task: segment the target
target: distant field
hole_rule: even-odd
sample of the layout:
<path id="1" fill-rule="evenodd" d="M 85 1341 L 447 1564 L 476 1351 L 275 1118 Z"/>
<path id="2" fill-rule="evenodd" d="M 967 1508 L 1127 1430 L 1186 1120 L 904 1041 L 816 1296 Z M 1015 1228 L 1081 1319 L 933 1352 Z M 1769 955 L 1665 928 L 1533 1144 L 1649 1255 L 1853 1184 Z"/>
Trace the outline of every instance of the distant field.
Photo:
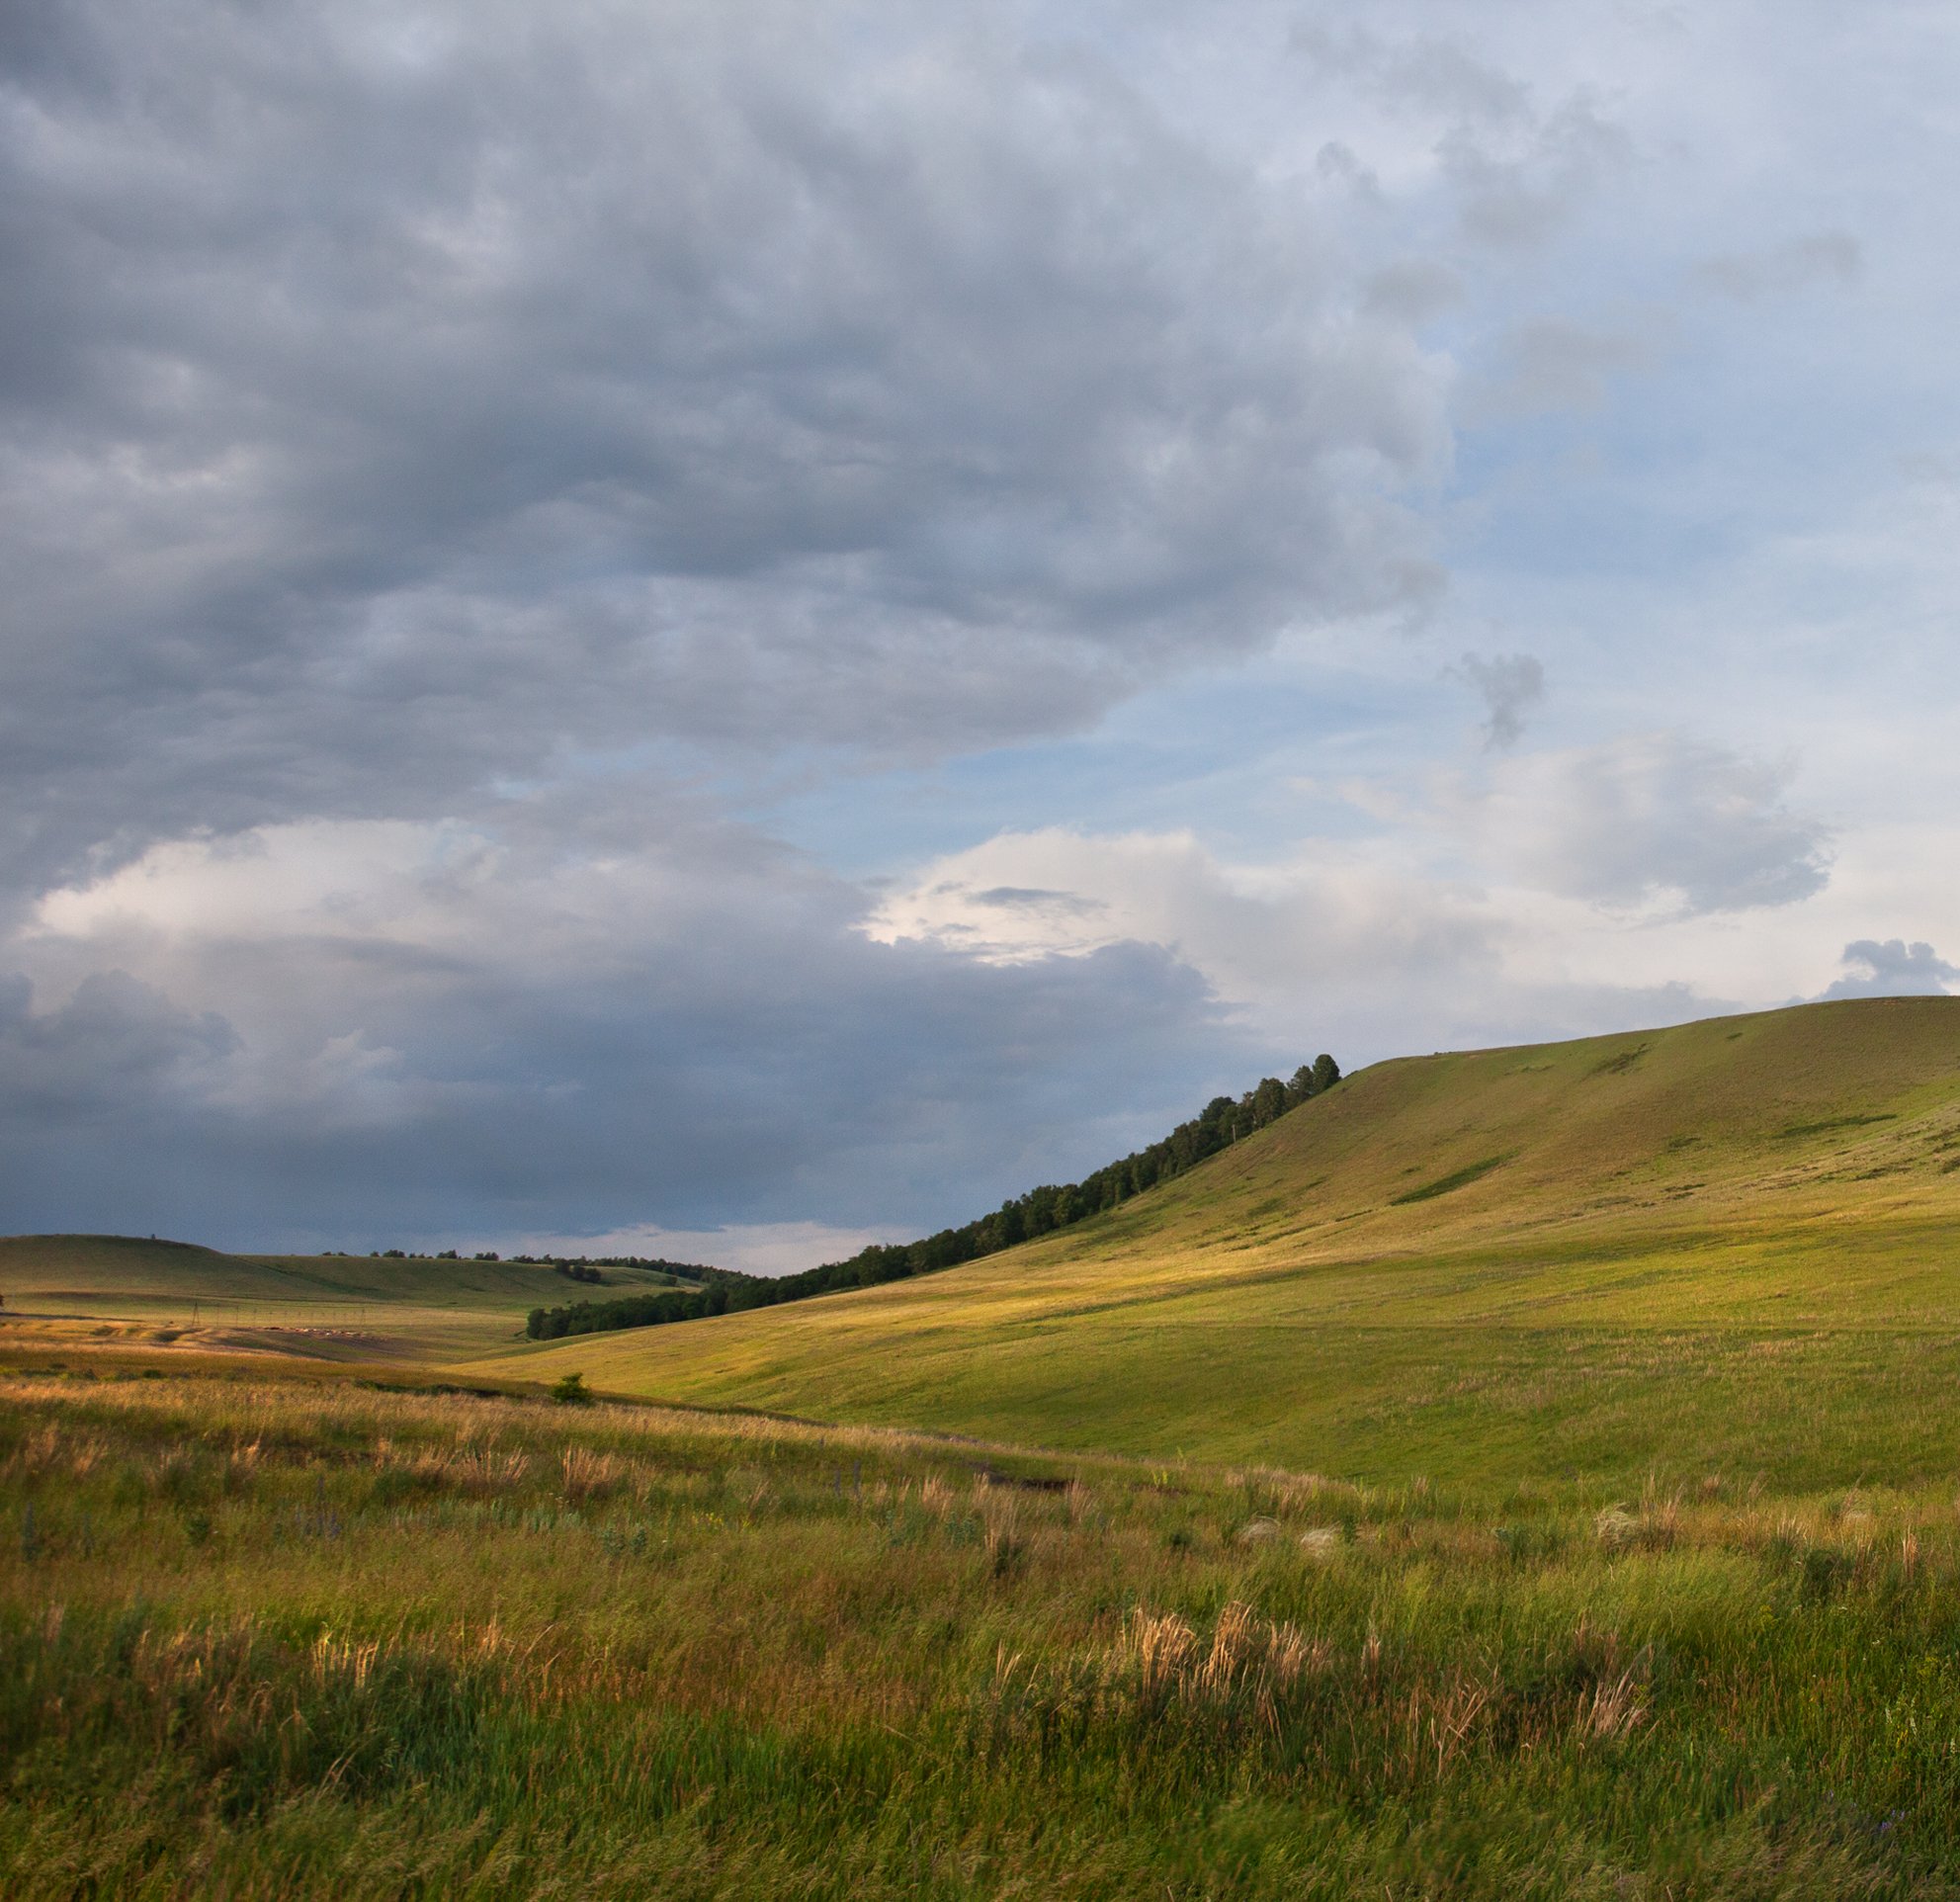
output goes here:
<path id="1" fill-rule="evenodd" d="M 207 1352 L 287 1353 L 318 1358 L 447 1361 L 515 1340 L 531 1308 L 593 1294 L 624 1293 L 671 1285 L 661 1274 L 606 1268 L 607 1287 L 587 1288 L 539 1265 L 415 1257 L 233 1255 L 183 1243 L 97 1236 L 0 1237 L 0 1352 L 41 1340 L 71 1348 L 93 1340 L 105 1351 L 165 1344 Z"/>
<path id="2" fill-rule="evenodd" d="M 505 1350 L 469 1364 L 537 1378 L 572 1369 L 609 1391 L 1015 1438 L 1059 1447 L 1259 1460 L 1371 1479 L 1748 1470 L 1787 1485 L 1960 1471 L 1960 999 L 1899 999 L 1820 1006 L 1566 1044 L 1406 1060 L 1374 1067 L 1165 1187 L 1041 1243 L 935 1276 L 722 1320 Z"/>

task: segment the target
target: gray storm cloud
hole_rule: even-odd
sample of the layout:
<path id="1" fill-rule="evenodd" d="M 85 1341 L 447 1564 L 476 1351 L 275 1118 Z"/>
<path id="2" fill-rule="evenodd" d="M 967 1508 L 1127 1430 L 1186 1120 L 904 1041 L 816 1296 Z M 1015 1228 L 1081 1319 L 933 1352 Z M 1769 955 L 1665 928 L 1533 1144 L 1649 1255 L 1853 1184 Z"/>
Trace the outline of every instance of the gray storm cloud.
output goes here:
<path id="1" fill-rule="evenodd" d="M 1847 943 L 1840 959 L 1848 974 L 1834 982 L 1821 994 L 1824 999 L 1895 995 L 1946 995 L 1948 985 L 1960 979 L 1960 968 L 1939 957 L 1930 943 L 1894 938 L 1882 941 L 1867 939 Z"/>
<path id="2" fill-rule="evenodd" d="M 80 0 L 0 18 L 0 910 L 34 979 L 0 1023 L 0 1227 L 183 1223 L 209 1236 L 383 1224 L 493 1227 L 953 1214 L 912 1184 L 1015 1185 L 1029 1130 L 1076 1151 L 1118 1094 L 1180 1115 L 1187 1080 L 1232 1046 L 1199 980 L 1167 953 L 1118 946 L 1079 966 L 1010 974 L 856 936 L 857 893 L 667 795 L 682 772 L 761 773 L 790 751 L 919 761 L 1079 728 L 1140 685 L 1331 616 L 1409 606 L 1436 579 L 1407 493 L 1447 466 L 1446 368 L 1416 346 L 1406 314 L 1354 298 L 1342 232 L 1311 192 L 1197 147 L 1082 42 L 855 6 L 185 5 L 149 10 Z M 203 861 L 144 855 L 317 824 L 445 825 L 497 868 L 498 904 L 440 854 L 373 894 L 392 833 L 348 834 L 376 863 L 325 871 L 288 843 L 216 903 Z M 37 905 L 136 866 L 138 907 L 187 878 L 175 909 L 50 932 Z"/>
<path id="3" fill-rule="evenodd" d="M 1150 671 L 1258 643 L 1287 622 L 1409 600 L 1432 578 L 1399 492 L 1444 460 L 1441 378 L 1394 316 L 1347 309 L 1338 237 L 1307 197 L 1203 157 L 1091 57 L 858 8 L 237 8 L 205 0 L 138 13 L 79 0 L 32 23 L 10 15 L 0 142 L 1 536 L 11 679 L 0 720 L 9 877 L 46 879 L 164 834 L 312 815 L 450 811 L 510 758 L 671 737 L 735 745 L 841 744 L 923 756 L 1078 725 Z"/>
<path id="4" fill-rule="evenodd" d="M 850 929 L 842 891 L 751 875 L 728 863 L 697 864 L 660 891 L 660 919 L 568 922 L 574 905 L 545 879 L 478 896 L 440 946 L 323 928 L 268 943 L 215 935 L 178 949 L 174 985 L 222 994 L 225 1013 L 178 1006 L 156 987 L 116 975 L 88 977 L 69 999 L 40 1002 L 18 978 L 0 991 L 0 1232 L 80 1227 L 365 1247 L 415 1236 L 622 1229 L 657 1216 L 669 1226 L 864 1219 L 868 1181 L 879 1220 L 931 1228 L 948 1217 L 947 1181 L 978 1211 L 1065 1157 L 1080 1170 L 1122 1152 L 1190 1108 L 1170 1080 L 1257 1062 L 1190 970 L 1156 949 L 1117 945 L 1088 958 L 1002 969 L 930 947 L 873 945 Z M 144 951 L 141 931 L 90 947 L 98 959 Z"/>

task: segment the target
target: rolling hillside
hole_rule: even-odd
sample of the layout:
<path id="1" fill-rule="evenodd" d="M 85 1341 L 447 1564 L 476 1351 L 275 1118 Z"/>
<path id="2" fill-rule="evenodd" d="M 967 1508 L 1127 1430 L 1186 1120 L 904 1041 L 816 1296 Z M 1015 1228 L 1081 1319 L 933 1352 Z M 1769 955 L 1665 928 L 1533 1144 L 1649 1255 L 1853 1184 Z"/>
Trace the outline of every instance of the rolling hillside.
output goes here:
<path id="1" fill-rule="evenodd" d="M 1266 1461 L 1349 1473 L 1558 1472 L 1742 1466 L 1794 1479 L 1879 1459 L 1918 1474 L 1960 1463 L 1960 999 L 1913 998 L 1819 1005 L 1577 1042 L 1400 1060 L 1373 1067 L 1176 1181 L 1058 1237 L 931 1277 L 752 1314 L 494 1355 L 482 1367 L 543 1378 L 572 1369 L 611 1391 L 1124 1451 Z"/>

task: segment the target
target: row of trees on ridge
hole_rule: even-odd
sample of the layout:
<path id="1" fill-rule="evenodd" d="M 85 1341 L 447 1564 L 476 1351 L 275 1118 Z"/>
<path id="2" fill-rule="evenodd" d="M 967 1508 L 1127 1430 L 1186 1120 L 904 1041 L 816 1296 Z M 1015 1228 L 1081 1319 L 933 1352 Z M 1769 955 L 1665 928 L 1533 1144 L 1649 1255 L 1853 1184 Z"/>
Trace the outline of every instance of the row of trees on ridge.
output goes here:
<path id="1" fill-rule="evenodd" d="M 967 1224 L 907 1244 L 873 1245 L 845 1259 L 774 1279 L 720 1268 L 693 1269 L 703 1282 L 700 1292 L 673 1290 L 531 1311 L 526 1330 L 531 1339 L 548 1339 L 662 1324 L 794 1301 L 852 1287 L 869 1286 L 952 1267 L 1010 1248 L 1115 1207 L 1247 1137 L 1340 1081 L 1341 1072 L 1331 1055 L 1322 1054 L 1284 1081 L 1268 1077 L 1237 1099 L 1220 1095 L 1164 1138 L 1072 1183 L 1041 1185 Z"/>

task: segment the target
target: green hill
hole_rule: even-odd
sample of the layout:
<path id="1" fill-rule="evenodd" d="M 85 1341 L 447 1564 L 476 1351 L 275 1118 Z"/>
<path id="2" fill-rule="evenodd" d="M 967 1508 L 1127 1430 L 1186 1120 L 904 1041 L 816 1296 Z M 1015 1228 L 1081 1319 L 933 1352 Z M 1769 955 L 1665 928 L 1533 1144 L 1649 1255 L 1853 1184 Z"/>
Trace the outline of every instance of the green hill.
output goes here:
<path id="1" fill-rule="evenodd" d="M 1576 1042 L 1401 1060 L 1374 1066 L 1169 1184 L 1053 1238 L 944 1273 L 790 1307 L 518 1351 L 480 1364 L 541 1377 L 572 1369 L 615 1391 L 1163 1456 L 1189 1454 L 1367 1475 L 1756 1470 L 1788 1481 L 1929 1473 L 1960 1461 L 1960 1000 L 1918 997 L 1834 1003 Z"/>

